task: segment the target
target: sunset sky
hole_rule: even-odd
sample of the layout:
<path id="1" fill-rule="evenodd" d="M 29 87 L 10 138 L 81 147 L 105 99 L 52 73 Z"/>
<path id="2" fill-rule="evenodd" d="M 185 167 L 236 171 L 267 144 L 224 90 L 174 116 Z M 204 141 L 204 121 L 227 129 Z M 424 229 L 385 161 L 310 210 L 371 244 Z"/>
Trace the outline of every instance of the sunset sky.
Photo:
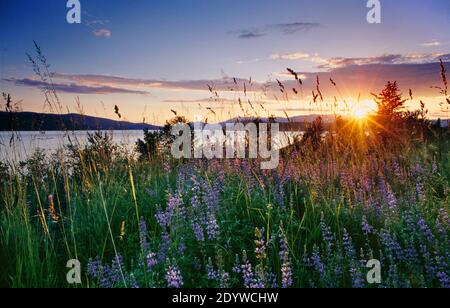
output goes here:
<path id="1" fill-rule="evenodd" d="M 382 24 L 370 24 L 365 20 L 368 10 L 365 0 L 334 1 L 286 0 L 136 0 L 82 0 L 82 24 L 67 24 L 66 0 L 2 0 L 0 4 L 0 90 L 11 94 L 24 111 L 51 112 L 40 89 L 45 85 L 35 75 L 25 53 L 34 54 L 33 39 L 40 45 L 55 74 L 53 82 L 66 111 L 77 112 L 76 101 L 78 96 L 86 114 L 116 119 L 113 106 L 118 105 L 125 120 L 160 124 L 169 118 L 173 109 L 191 119 L 198 117 L 218 121 L 240 115 L 295 115 L 330 112 L 336 98 L 339 110 L 359 104 L 368 109 L 374 108 L 369 92 L 378 93 L 388 80 L 397 80 L 406 98 L 412 88 L 413 98 L 407 105 L 416 109 L 421 99 L 426 103 L 432 118 L 447 116 L 438 104 L 443 100 L 435 86 L 441 86 L 438 61 L 442 59 L 450 72 L 450 0 L 382 0 Z M 325 102 L 314 104 L 311 91 L 316 88 L 318 75 Z M 286 68 L 294 69 L 304 81 L 302 90 L 287 73 Z M 281 80 L 286 87 L 286 94 L 280 92 L 276 79 Z M 295 86 L 299 89 L 297 94 L 290 90 Z M 331 77 L 338 86 L 329 82 Z"/>

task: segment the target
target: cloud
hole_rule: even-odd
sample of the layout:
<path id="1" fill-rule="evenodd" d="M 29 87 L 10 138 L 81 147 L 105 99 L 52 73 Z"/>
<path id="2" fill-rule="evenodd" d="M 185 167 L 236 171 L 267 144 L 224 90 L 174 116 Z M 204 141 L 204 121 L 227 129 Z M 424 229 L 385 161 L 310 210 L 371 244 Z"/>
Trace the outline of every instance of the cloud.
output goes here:
<path id="1" fill-rule="evenodd" d="M 326 59 L 321 57 L 317 54 L 310 55 L 310 54 L 299 52 L 294 53 L 280 54 L 272 54 L 270 59 L 277 60 L 300 60 L 313 62 L 319 64 L 317 68 L 322 69 L 327 69 L 327 70 L 351 66 L 369 65 L 374 64 L 390 64 L 394 65 L 401 64 L 418 64 L 438 62 L 441 58 L 444 61 L 450 61 L 450 53 L 425 53 L 403 54 L 385 54 L 380 56 L 366 57 L 352 57 L 354 58 L 337 57 Z"/>
<path id="2" fill-rule="evenodd" d="M 303 31 L 308 31 L 312 29 L 320 27 L 320 23 L 300 22 L 296 22 L 292 23 L 288 23 L 276 24 L 266 26 L 266 29 L 279 31 L 284 34 L 287 35 L 295 34 L 295 33 Z"/>
<path id="3" fill-rule="evenodd" d="M 80 84 L 94 86 L 102 86 L 104 85 L 114 87 L 132 87 L 144 89 L 155 89 L 182 90 L 204 91 L 208 91 L 209 87 L 214 91 L 230 91 L 236 88 L 233 78 L 212 79 L 206 80 L 192 80 L 170 81 L 150 79 L 139 79 L 116 76 L 104 75 L 93 75 L 89 74 L 81 75 L 76 75 L 56 73 L 54 75 L 55 79 L 74 82 Z M 236 82 L 241 85 L 245 82 L 248 83 L 248 79 L 241 79 L 237 78 Z M 257 85 L 255 81 L 253 85 Z"/>
<path id="4" fill-rule="evenodd" d="M 41 89 L 47 89 L 51 88 L 58 92 L 62 93 L 81 94 L 138 94 L 142 95 L 147 94 L 149 92 L 132 90 L 123 88 L 119 88 L 107 86 L 90 86 L 73 83 L 66 84 L 62 83 L 55 83 L 51 85 L 45 82 L 38 80 L 29 78 L 19 79 L 8 79 L 2 79 L 7 82 L 13 83 L 17 86 L 35 87 Z"/>
<path id="5" fill-rule="evenodd" d="M 239 39 L 249 39 L 258 38 L 266 35 L 267 34 L 258 29 L 243 29 L 239 30 L 230 32 L 230 34 L 236 35 Z"/>
<path id="6" fill-rule="evenodd" d="M 380 56 L 374 57 L 350 58 L 332 58 L 327 60 L 327 63 L 321 65 L 319 68 L 328 68 L 326 69 L 344 67 L 355 65 L 385 64 L 420 64 L 438 62 L 440 58 L 446 61 L 450 60 L 450 54 L 440 53 L 421 53 L 419 54 L 388 54 Z"/>
<path id="7" fill-rule="evenodd" d="M 296 53 L 278 54 L 279 53 L 273 54 L 271 55 L 271 59 L 276 60 L 311 60 L 312 58 L 313 57 L 309 54 L 300 52 L 294 52 Z"/>
<path id="8" fill-rule="evenodd" d="M 230 34 L 235 35 L 241 39 L 252 39 L 261 37 L 273 32 L 278 32 L 284 35 L 291 35 L 297 33 L 297 32 L 308 31 L 312 29 L 320 27 L 320 23 L 302 22 L 296 22 L 292 23 L 283 23 L 266 25 L 261 27 L 257 27 L 237 30 L 238 31 L 231 31 Z"/>
<path id="9" fill-rule="evenodd" d="M 443 45 L 446 44 L 442 42 L 437 40 L 432 40 L 432 41 L 421 44 L 421 46 L 428 47 L 438 47 Z"/>
<path id="10" fill-rule="evenodd" d="M 437 55 L 401 56 L 396 55 L 365 58 L 335 58 L 327 60 L 326 69 L 315 72 L 304 72 L 296 70 L 303 82 L 303 88 L 299 92 L 299 96 L 303 93 L 307 95 L 316 90 L 317 75 L 321 82 L 320 86 L 323 93 L 328 99 L 332 99 L 336 96 L 345 98 L 358 96 L 358 92 L 368 96 L 370 92 L 379 92 L 388 80 L 397 81 L 405 93 L 411 88 L 417 97 L 421 95 L 427 96 L 437 95 L 431 86 L 438 86 L 442 84 L 440 77 L 440 68 Z M 265 83 L 253 81 L 250 87 L 248 79 L 237 78 L 235 83 L 233 78 L 171 81 L 152 79 L 139 79 L 116 76 L 87 74 L 78 75 L 54 73 L 55 89 L 60 92 L 71 93 L 100 94 L 120 93 L 145 94 L 154 89 L 174 91 L 199 91 L 214 98 L 212 99 L 186 101 L 182 100 L 173 100 L 165 102 L 183 102 L 188 103 L 215 102 L 215 91 L 221 96 L 227 93 L 242 93 L 245 83 L 247 87 L 247 93 L 252 92 L 261 94 L 266 98 L 278 97 L 280 92 L 277 83 L 273 81 Z M 37 79 L 9 79 L 6 80 L 20 86 L 27 86 L 41 88 L 48 86 Z M 274 78 L 280 78 L 287 89 L 298 88 L 300 84 L 292 77 L 282 72 L 273 74 Z M 450 54 L 441 55 L 449 72 L 450 70 Z M 338 84 L 337 88 L 329 81 L 330 77 Z M 298 97 L 289 91 L 288 95 L 292 98 Z M 220 98 L 218 102 L 227 100 Z"/>
<path id="11" fill-rule="evenodd" d="M 242 64 L 247 64 L 256 63 L 260 61 L 260 59 L 256 58 L 255 59 L 245 60 L 241 60 L 236 62 L 236 63 L 241 65 Z"/>
<path id="12" fill-rule="evenodd" d="M 109 30 L 104 28 L 96 30 L 94 30 L 92 31 L 93 35 L 97 37 L 101 37 L 110 38 L 112 34 L 113 33 Z"/>

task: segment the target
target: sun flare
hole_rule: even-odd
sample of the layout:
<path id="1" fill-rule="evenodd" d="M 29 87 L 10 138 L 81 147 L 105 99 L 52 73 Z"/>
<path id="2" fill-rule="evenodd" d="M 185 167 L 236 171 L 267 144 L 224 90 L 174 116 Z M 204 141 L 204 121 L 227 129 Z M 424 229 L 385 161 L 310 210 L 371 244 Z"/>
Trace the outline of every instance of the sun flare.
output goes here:
<path id="1" fill-rule="evenodd" d="M 370 113 L 370 110 L 359 108 L 354 110 L 353 109 L 352 115 L 354 118 L 359 119 L 363 119 L 367 117 Z"/>

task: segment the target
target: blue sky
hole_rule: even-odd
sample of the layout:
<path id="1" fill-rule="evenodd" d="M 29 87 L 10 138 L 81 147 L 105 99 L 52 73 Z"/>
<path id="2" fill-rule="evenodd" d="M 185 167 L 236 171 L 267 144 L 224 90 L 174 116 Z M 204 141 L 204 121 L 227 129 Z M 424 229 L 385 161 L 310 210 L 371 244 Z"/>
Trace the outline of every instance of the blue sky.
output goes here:
<path id="1" fill-rule="evenodd" d="M 130 120 L 140 120 L 141 114 L 150 110 L 152 114 L 147 116 L 160 122 L 170 115 L 170 109 L 180 108 L 191 114 L 201 112 L 198 101 L 208 99 L 207 80 L 219 80 L 225 76 L 253 79 L 261 83 L 270 80 L 288 78 L 281 74 L 289 66 L 299 72 L 312 75 L 344 68 L 350 63 L 360 65 L 423 65 L 436 62 L 439 57 L 446 60 L 450 51 L 450 2 L 446 0 L 421 1 L 417 0 L 382 0 L 382 24 L 370 25 L 366 20 L 366 0 L 331 1 L 271 0 L 192 0 L 130 1 L 82 0 L 82 25 L 71 25 L 66 22 L 66 0 L 33 1 L 29 0 L 2 0 L 0 7 L 0 74 L 2 91 L 8 91 L 21 100 L 25 110 L 43 111 L 43 100 L 37 85 L 20 79 L 32 78 L 33 73 L 24 53 L 33 53 L 33 40 L 37 41 L 51 64 L 51 69 L 63 79 L 62 96 L 69 109 L 73 109 L 74 98 L 79 95 L 88 113 L 112 117 L 110 106 L 119 102 Z M 137 93 L 86 93 L 81 87 L 65 92 L 66 87 L 75 83 L 85 86 L 108 86 L 116 88 L 133 88 Z M 155 84 L 159 82 L 185 82 L 181 88 Z M 133 81 L 104 80 L 103 76 L 119 76 Z M 193 88 L 189 81 L 204 81 L 204 89 Z M 177 106 L 176 100 L 197 102 L 187 106 Z M 225 101 L 236 99 L 236 94 L 223 93 Z M 252 98 L 269 101 L 275 98 L 259 95 Z M 353 86 L 347 84 L 349 95 L 356 96 Z M 97 80 L 82 78 L 78 75 L 98 76 Z M 375 85 L 386 81 L 381 75 Z M 372 59 L 387 55 L 398 55 L 395 57 Z M 304 103 L 308 104 L 308 97 L 303 97 Z M 211 106 L 217 102 L 206 102 Z M 337 58 L 341 61 L 330 61 Z"/>

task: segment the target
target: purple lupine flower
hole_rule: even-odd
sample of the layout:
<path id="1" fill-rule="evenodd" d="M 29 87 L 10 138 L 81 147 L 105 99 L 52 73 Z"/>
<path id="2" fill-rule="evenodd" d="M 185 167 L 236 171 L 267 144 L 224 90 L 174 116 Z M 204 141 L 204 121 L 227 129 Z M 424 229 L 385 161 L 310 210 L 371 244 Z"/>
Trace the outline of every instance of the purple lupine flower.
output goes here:
<path id="1" fill-rule="evenodd" d="M 334 236 L 332 232 L 330 227 L 325 223 L 324 215 L 322 211 L 321 216 L 320 225 L 322 236 L 323 239 L 326 244 L 327 250 L 329 252 L 331 252 L 334 242 Z"/>
<path id="2" fill-rule="evenodd" d="M 313 268 L 318 272 L 322 280 L 325 276 L 325 267 L 321 260 L 319 248 L 315 245 L 314 245 L 312 254 L 310 259 L 310 263 Z"/>
<path id="3" fill-rule="evenodd" d="M 216 220 L 215 216 L 216 215 L 210 214 L 210 216 L 206 226 L 206 230 L 208 237 L 209 240 L 213 240 L 216 239 L 219 233 L 219 227 Z"/>
<path id="4" fill-rule="evenodd" d="M 204 235 L 204 231 L 201 225 L 197 223 L 193 223 L 192 225 L 192 229 L 194 232 L 195 237 L 197 241 L 201 242 L 205 240 Z"/>
<path id="5" fill-rule="evenodd" d="M 229 284 L 229 282 L 230 276 L 228 272 L 222 272 L 219 279 L 220 281 L 220 288 L 228 288 Z"/>
<path id="6" fill-rule="evenodd" d="M 361 223 L 362 229 L 365 235 L 373 234 L 374 233 L 374 229 L 368 222 L 366 216 L 363 216 L 362 221 L 362 225 Z"/>
<path id="7" fill-rule="evenodd" d="M 181 288 L 183 285 L 183 277 L 182 279 L 181 273 L 179 269 L 176 265 L 170 265 L 167 271 L 165 276 L 167 284 L 169 288 Z"/>
<path id="8" fill-rule="evenodd" d="M 261 230 L 257 228 L 255 230 L 256 239 L 255 242 L 255 250 L 256 258 L 259 260 L 261 260 L 265 259 L 266 255 L 266 248 L 265 241 L 263 237 L 264 231 L 264 229 Z"/>
<path id="9" fill-rule="evenodd" d="M 421 165 L 420 164 L 416 164 L 412 170 L 412 173 L 413 177 L 417 178 L 418 177 L 422 175 L 424 171 Z"/>
<path id="10" fill-rule="evenodd" d="M 279 287 L 278 284 L 276 275 L 272 272 L 269 272 L 268 274 L 268 278 L 267 278 L 269 286 L 273 289 L 277 289 Z"/>
<path id="11" fill-rule="evenodd" d="M 355 259 L 356 255 L 355 248 L 354 248 L 352 240 L 348 233 L 346 229 L 344 229 L 343 240 L 344 253 L 348 258 Z"/>
<path id="12" fill-rule="evenodd" d="M 255 280 L 253 272 L 252 266 L 245 257 L 244 259 L 244 263 L 241 266 L 241 271 L 244 283 L 244 287 L 247 288 L 252 288 Z"/>
<path id="13" fill-rule="evenodd" d="M 388 230 L 382 229 L 380 232 L 380 239 L 387 252 L 387 256 L 386 257 L 392 261 L 396 260 L 400 261 L 404 258 L 402 249 L 398 242 L 395 239 L 389 232 Z"/>
<path id="14" fill-rule="evenodd" d="M 399 163 L 396 161 L 395 160 L 392 164 L 392 169 L 394 174 L 397 178 L 401 178 L 402 174 L 401 173 L 401 169 Z"/>
<path id="15" fill-rule="evenodd" d="M 440 283 L 441 287 L 445 289 L 449 289 L 450 287 L 450 279 L 447 273 L 443 272 L 438 272 L 436 275 Z"/>
<path id="16" fill-rule="evenodd" d="M 208 280 L 212 280 L 213 281 L 217 280 L 219 276 L 218 272 L 214 269 L 211 258 L 210 257 L 208 263 L 206 267 L 207 272 Z"/>
<path id="17" fill-rule="evenodd" d="M 162 228 L 169 227 L 172 223 L 172 218 L 177 214 L 183 216 L 185 212 L 180 192 L 174 194 L 170 192 L 168 194 L 168 199 L 167 206 L 165 210 L 160 210 L 156 213 L 155 217 L 158 223 Z"/>
<path id="18" fill-rule="evenodd" d="M 113 283 L 114 284 L 115 284 L 121 281 L 123 278 L 122 268 L 124 267 L 123 264 L 123 259 L 121 255 L 116 255 L 112 262 L 111 267 L 111 274 L 110 278 Z"/>
<path id="19" fill-rule="evenodd" d="M 242 270 L 241 271 L 241 267 L 239 257 L 237 254 L 235 260 L 232 270 L 232 272 L 236 274 L 240 274 Z"/>
<path id="20" fill-rule="evenodd" d="M 379 190 L 386 205 L 388 205 L 389 209 L 393 210 L 397 208 L 397 200 L 391 188 L 387 182 L 383 179 L 381 179 L 379 185 Z"/>
<path id="21" fill-rule="evenodd" d="M 100 288 L 108 289 L 113 287 L 113 284 L 110 279 L 111 275 L 110 267 L 107 265 L 106 264 L 103 268 L 100 281 L 99 280 L 99 284 Z"/>
<path id="22" fill-rule="evenodd" d="M 164 263 L 165 259 L 166 261 L 167 254 L 169 250 L 170 246 L 170 236 L 167 232 L 163 232 L 161 235 L 161 242 L 158 253 L 157 258 L 158 256 L 158 262 L 160 263 Z"/>
<path id="23" fill-rule="evenodd" d="M 350 273 L 352 280 L 352 287 L 355 288 L 364 288 L 365 284 L 364 285 L 364 280 L 362 274 L 353 261 L 352 263 L 351 261 L 350 268 Z"/>
<path id="24" fill-rule="evenodd" d="M 102 272 L 102 263 L 99 257 L 97 257 L 93 260 L 89 260 L 88 264 L 87 265 L 87 274 L 92 277 L 95 278 L 99 278 Z"/>
<path id="25" fill-rule="evenodd" d="M 216 211 L 218 210 L 219 202 L 219 198 L 221 190 L 221 185 L 220 181 L 217 180 L 212 186 L 212 187 L 205 181 L 204 181 L 202 186 L 204 191 L 209 193 L 204 194 L 204 201 L 209 211 Z"/>
<path id="26" fill-rule="evenodd" d="M 147 236 L 148 232 L 147 225 L 144 219 L 145 218 L 141 218 L 139 225 L 139 229 L 140 243 L 141 248 L 144 254 L 147 254 L 150 248 L 149 244 L 147 240 Z"/>
<path id="27" fill-rule="evenodd" d="M 435 275 L 437 272 L 437 267 L 435 266 L 427 246 L 421 243 L 420 246 L 420 252 L 421 256 L 424 261 L 425 268 L 425 272 L 430 281 L 431 280 L 434 279 Z"/>
<path id="28" fill-rule="evenodd" d="M 158 263 L 157 258 L 156 260 L 157 255 L 155 253 L 151 252 L 147 255 L 146 259 L 147 263 L 147 271 L 149 272 L 153 271 L 152 270 Z"/>
<path id="29" fill-rule="evenodd" d="M 279 252 L 282 263 L 281 273 L 282 277 L 282 288 L 287 288 L 291 287 L 293 283 L 292 278 L 292 272 L 290 259 L 289 254 L 289 249 L 287 240 L 284 234 L 281 234 L 280 239 L 280 252 Z"/>
<path id="30" fill-rule="evenodd" d="M 425 237 L 429 242 L 433 242 L 434 240 L 434 236 L 431 230 L 427 224 L 424 219 L 420 219 L 417 224 L 420 230 Z"/>
<path id="31" fill-rule="evenodd" d="M 419 180 L 416 183 L 416 193 L 418 201 L 423 201 L 425 199 L 424 186 Z"/>

